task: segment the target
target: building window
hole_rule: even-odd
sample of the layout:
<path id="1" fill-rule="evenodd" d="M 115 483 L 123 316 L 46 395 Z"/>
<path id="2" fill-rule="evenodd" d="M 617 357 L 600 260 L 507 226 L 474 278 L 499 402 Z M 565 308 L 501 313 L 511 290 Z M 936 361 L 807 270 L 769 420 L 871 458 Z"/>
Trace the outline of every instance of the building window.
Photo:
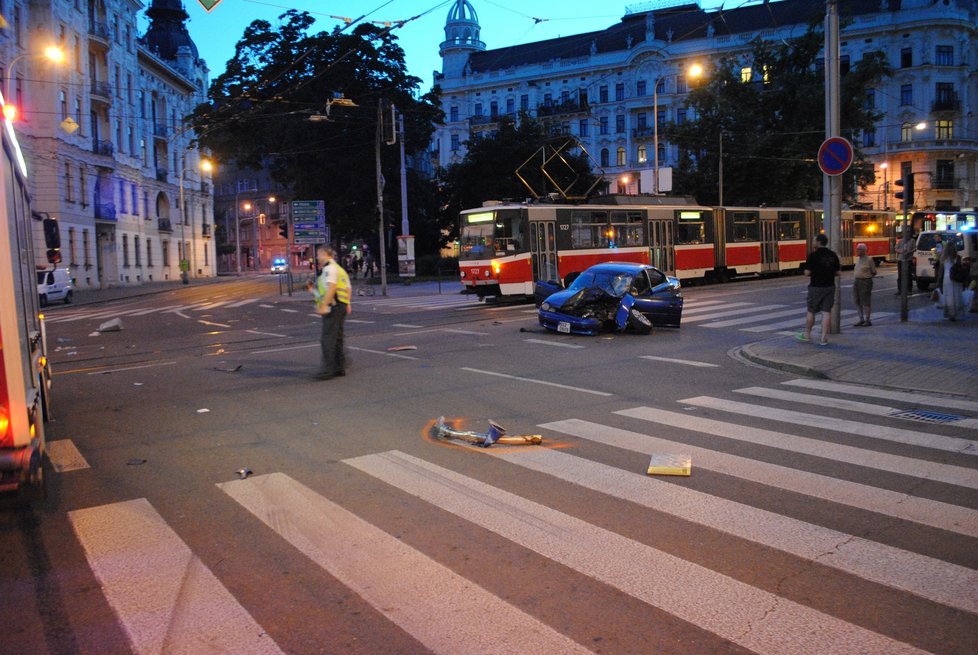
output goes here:
<path id="1" fill-rule="evenodd" d="M 657 126 L 660 130 L 664 124 L 666 120 L 666 111 L 663 109 L 659 109 L 656 118 Z"/>
<path id="2" fill-rule="evenodd" d="M 637 115 L 637 124 L 636 126 L 638 130 L 642 130 L 646 129 L 648 125 L 647 116 L 647 112 L 639 112 Z"/>
<path id="3" fill-rule="evenodd" d="M 507 98 L 506 103 L 506 113 L 512 116 L 515 112 L 515 98 Z"/>
<path id="4" fill-rule="evenodd" d="M 450 149 L 452 152 L 456 152 L 460 150 L 460 140 L 458 134 L 451 134 Z"/>
<path id="5" fill-rule="evenodd" d="M 938 140 L 948 140 L 953 139 L 953 120 L 937 120 L 935 123 L 935 138 Z"/>
<path id="6" fill-rule="evenodd" d="M 603 85 L 599 87 L 599 102 L 603 103 L 607 103 L 609 98 L 608 91 L 608 85 Z"/>
<path id="7" fill-rule="evenodd" d="M 939 160 L 936 161 L 936 170 L 935 185 L 937 189 L 954 189 L 954 160 Z"/>
<path id="8" fill-rule="evenodd" d="M 624 91 L 625 87 L 624 88 L 624 83 L 617 83 L 615 87 L 615 97 L 616 101 L 623 101 L 625 93 Z"/>
<path id="9" fill-rule="evenodd" d="M 161 250 L 162 266 L 167 267 L 169 266 L 169 240 L 161 240 Z"/>
<path id="10" fill-rule="evenodd" d="M 119 208 L 120 213 L 127 213 L 127 193 L 126 182 L 120 179 L 118 182 L 118 186 Z"/>
<path id="11" fill-rule="evenodd" d="M 626 151 L 624 147 L 618 147 L 616 155 L 616 166 L 626 166 Z"/>
<path id="12" fill-rule="evenodd" d="M 62 122 L 68 118 L 68 110 L 67 95 L 66 91 L 62 90 L 59 93 L 59 103 L 61 115 Z"/>
<path id="13" fill-rule="evenodd" d="M 68 227 L 69 257 L 69 265 L 73 267 L 77 266 L 76 249 L 76 236 L 74 227 Z"/>
<path id="14" fill-rule="evenodd" d="M 637 81 L 636 86 L 636 96 L 641 97 L 647 95 L 647 84 L 646 80 L 642 79 Z"/>
<path id="15" fill-rule="evenodd" d="M 70 164 L 66 162 L 64 165 L 64 179 L 65 199 L 70 202 L 74 202 L 74 197 Z"/>
<path id="16" fill-rule="evenodd" d="M 957 95 L 954 83 L 944 82 L 937 82 L 935 89 L 935 103 L 934 110 L 939 111 L 955 110 L 957 107 Z"/>
<path id="17" fill-rule="evenodd" d="M 679 74 L 676 79 L 676 94 L 687 93 L 687 83 L 685 75 Z"/>
<path id="18" fill-rule="evenodd" d="M 151 239 L 147 237 L 146 242 L 146 261 L 147 267 L 152 267 L 153 265 Z"/>
<path id="19" fill-rule="evenodd" d="M 138 200 L 138 187 L 136 183 L 131 183 L 131 193 L 132 213 L 137 216 L 139 215 Z"/>
<path id="20" fill-rule="evenodd" d="M 743 67 L 741 70 L 741 82 L 746 83 L 751 81 L 752 73 L 752 69 L 749 67 Z"/>
<path id="21" fill-rule="evenodd" d="M 149 195 L 148 191 L 144 191 L 143 196 L 143 213 L 147 220 L 151 219 L 149 208 Z"/>
<path id="22" fill-rule="evenodd" d="M 141 158 L 144 166 L 148 166 L 148 158 L 147 143 L 145 139 L 141 137 L 140 141 L 140 146 Z"/>
<path id="23" fill-rule="evenodd" d="M 546 107 L 551 107 L 553 104 L 552 94 L 550 93 L 545 93 L 544 96 L 543 101 L 543 105 Z"/>
<path id="24" fill-rule="evenodd" d="M 658 154 L 658 158 L 659 162 L 666 162 L 666 147 L 664 143 L 660 143 L 657 150 Z"/>
<path id="25" fill-rule="evenodd" d="M 875 108 L 875 89 L 867 89 L 864 104 L 864 108 L 871 110 Z"/>
<path id="26" fill-rule="evenodd" d="M 123 234 L 122 239 L 123 266 L 128 268 L 130 264 L 129 255 L 129 240 L 128 235 Z"/>
<path id="27" fill-rule="evenodd" d="M 607 148 L 603 148 L 600 153 L 600 165 L 603 167 L 608 167 L 610 164 L 609 152 Z"/>
<path id="28" fill-rule="evenodd" d="M 936 48 L 935 64 L 939 66 L 953 66 L 954 55 L 953 52 L 953 46 L 945 45 L 938 45 Z"/>
<path id="29" fill-rule="evenodd" d="M 875 134 L 876 134 L 874 129 L 868 129 L 863 131 L 863 135 L 862 142 L 863 147 L 870 147 L 875 146 Z"/>
<path id="30" fill-rule="evenodd" d="M 609 135 L 609 120 L 607 116 L 601 116 L 599 119 L 599 135 Z"/>
<path id="31" fill-rule="evenodd" d="M 913 60 L 911 47 L 905 47 L 901 49 L 900 58 L 900 68 L 908 68 L 913 66 L 912 60 Z"/>
<path id="32" fill-rule="evenodd" d="M 79 167 L 79 174 L 80 178 L 79 183 L 79 191 L 80 201 L 83 207 L 87 205 L 87 175 L 86 170 L 83 165 Z"/>
<path id="33" fill-rule="evenodd" d="M 913 128 L 912 124 L 908 123 L 903 123 L 901 126 L 901 142 L 910 142 L 912 139 Z"/>
<path id="34" fill-rule="evenodd" d="M 482 103 L 476 103 L 474 107 L 474 115 L 477 117 L 481 117 L 483 114 L 483 107 Z"/>
<path id="35" fill-rule="evenodd" d="M 520 98 L 520 107 L 522 111 L 527 111 L 529 108 L 529 95 L 523 94 Z"/>
<path id="36" fill-rule="evenodd" d="M 459 108 L 456 106 L 451 106 L 449 114 L 449 119 L 451 122 L 455 122 L 459 120 Z"/>
<path id="37" fill-rule="evenodd" d="M 639 164 L 643 164 L 648 161 L 647 156 L 647 149 L 645 145 L 639 145 L 637 151 L 637 159 Z"/>
<path id="38" fill-rule="evenodd" d="M 625 130 L 625 118 L 624 114 L 616 114 L 616 133 L 623 133 Z"/>
<path id="39" fill-rule="evenodd" d="M 687 108 L 677 109 L 676 118 L 676 124 L 679 125 L 685 124 L 687 121 Z"/>
<path id="40" fill-rule="evenodd" d="M 900 86 L 900 105 L 904 106 L 913 105 L 913 89 L 911 84 L 905 84 Z"/>
<path id="41" fill-rule="evenodd" d="M 589 126 L 588 119 L 579 119 L 579 136 L 584 137 L 589 136 L 588 131 L 589 133 Z"/>
<path id="42" fill-rule="evenodd" d="M 493 100 L 490 104 L 490 117 L 494 120 L 498 119 L 499 114 L 498 107 L 498 102 Z"/>
<path id="43" fill-rule="evenodd" d="M 134 247 L 135 267 L 142 267 L 141 260 L 141 249 L 140 240 L 138 236 L 134 236 Z"/>

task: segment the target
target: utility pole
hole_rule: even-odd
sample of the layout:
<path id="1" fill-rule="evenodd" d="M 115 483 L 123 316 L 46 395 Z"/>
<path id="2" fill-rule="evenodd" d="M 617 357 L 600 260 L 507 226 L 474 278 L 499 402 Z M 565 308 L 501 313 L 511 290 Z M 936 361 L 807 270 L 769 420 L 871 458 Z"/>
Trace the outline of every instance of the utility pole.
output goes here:
<path id="1" fill-rule="evenodd" d="M 381 144 L 383 137 L 383 119 L 384 101 L 382 97 L 378 102 L 377 123 L 377 128 L 375 148 L 376 172 L 377 206 L 379 225 L 378 229 L 379 243 L 379 255 L 382 295 L 387 297 L 385 229 L 383 198 L 384 181 L 382 173 L 381 158 Z"/>
<path id="2" fill-rule="evenodd" d="M 825 107 L 826 139 L 839 136 L 840 117 L 839 104 L 839 21 L 837 0 L 826 0 L 825 35 Z M 841 258 L 841 203 L 842 175 L 823 175 L 823 223 L 829 239 L 829 247 Z M 841 287 L 838 276 L 835 283 L 834 301 L 831 313 L 830 333 L 837 335 L 840 331 Z"/>

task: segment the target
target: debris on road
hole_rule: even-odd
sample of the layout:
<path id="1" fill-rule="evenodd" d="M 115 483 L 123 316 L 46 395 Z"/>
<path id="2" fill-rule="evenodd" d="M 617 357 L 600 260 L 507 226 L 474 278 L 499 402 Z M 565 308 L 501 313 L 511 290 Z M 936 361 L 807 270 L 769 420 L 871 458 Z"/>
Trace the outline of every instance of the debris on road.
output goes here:
<path id="1" fill-rule="evenodd" d="M 691 456 L 679 454 L 653 454 L 651 458 L 647 471 L 648 475 L 658 475 L 691 476 Z"/>
<path id="2" fill-rule="evenodd" d="M 122 331 L 122 323 L 121 318 L 115 318 L 101 324 L 97 331 L 101 333 L 115 331 Z"/>
<path id="3" fill-rule="evenodd" d="M 236 472 L 240 479 L 244 479 L 253 473 L 250 469 L 246 468 L 241 468 Z"/>
<path id="4" fill-rule="evenodd" d="M 243 365 L 239 363 L 239 365 L 230 368 L 220 367 L 214 367 L 214 370 L 224 372 L 236 372 L 242 369 Z"/>
<path id="5" fill-rule="evenodd" d="M 542 443 L 542 435 L 521 435 L 505 436 L 505 428 L 490 420 L 489 429 L 486 433 L 458 430 L 446 423 L 443 415 L 433 426 L 431 430 L 431 436 L 440 439 L 457 439 L 483 447 L 489 447 L 496 443 L 511 445 L 537 445 Z"/>
<path id="6" fill-rule="evenodd" d="M 417 346 L 411 345 L 407 345 L 403 346 L 396 346 L 388 347 L 387 351 L 391 352 L 406 351 L 412 351 L 417 350 Z"/>
<path id="7" fill-rule="evenodd" d="M 132 458 L 125 463 L 130 466 L 134 466 L 141 465 L 147 462 L 147 460 L 142 458 Z"/>
<path id="8" fill-rule="evenodd" d="M 202 409 L 198 409 L 197 412 L 199 414 L 206 413 L 210 412 L 210 410 L 206 408 L 200 408 Z"/>

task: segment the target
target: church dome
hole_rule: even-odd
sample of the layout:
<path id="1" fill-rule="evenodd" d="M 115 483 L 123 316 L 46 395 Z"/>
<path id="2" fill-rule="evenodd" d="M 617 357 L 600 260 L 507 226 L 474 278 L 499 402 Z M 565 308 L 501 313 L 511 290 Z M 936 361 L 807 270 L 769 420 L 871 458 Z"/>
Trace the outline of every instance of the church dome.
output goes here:
<path id="1" fill-rule="evenodd" d="M 151 4 L 146 13 L 151 22 L 143 40 L 148 49 L 164 60 L 175 60 L 179 50 L 183 47 L 187 47 L 195 60 L 199 57 L 197 48 L 190 36 L 185 24 L 188 17 L 181 0 L 152 0 Z"/>

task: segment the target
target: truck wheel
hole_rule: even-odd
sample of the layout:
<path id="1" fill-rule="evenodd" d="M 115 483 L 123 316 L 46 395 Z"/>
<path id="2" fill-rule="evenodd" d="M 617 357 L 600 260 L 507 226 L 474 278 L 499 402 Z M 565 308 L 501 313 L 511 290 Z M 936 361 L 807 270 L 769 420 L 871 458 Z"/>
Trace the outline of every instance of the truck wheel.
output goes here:
<path id="1" fill-rule="evenodd" d="M 628 321 L 627 325 L 637 334 L 649 334 L 652 329 L 652 323 L 645 315 L 636 309 L 632 308 L 629 313 Z"/>

